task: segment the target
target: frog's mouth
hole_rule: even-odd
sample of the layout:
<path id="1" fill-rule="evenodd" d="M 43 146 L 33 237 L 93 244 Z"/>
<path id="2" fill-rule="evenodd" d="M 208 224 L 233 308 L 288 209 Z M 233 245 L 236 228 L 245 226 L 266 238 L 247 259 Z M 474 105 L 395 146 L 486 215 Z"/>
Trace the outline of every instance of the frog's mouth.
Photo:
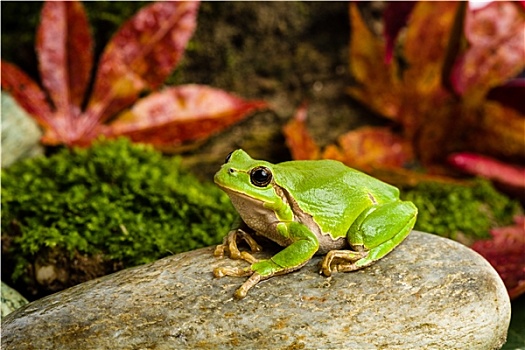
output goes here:
<path id="1" fill-rule="evenodd" d="M 241 196 L 248 197 L 248 196 L 241 192 L 234 190 L 236 189 L 231 188 L 220 182 L 215 179 L 215 184 L 222 190 L 229 195 L 232 194 L 237 196 Z"/>
<path id="2" fill-rule="evenodd" d="M 246 202 L 250 202 L 256 204 L 262 205 L 263 201 L 254 198 L 245 194 L 234 189 L 218 183 L 216 183 L 230 198 L 232 202 L 234 202 L 234 198 L 238 198 L 243 201 Z"/>

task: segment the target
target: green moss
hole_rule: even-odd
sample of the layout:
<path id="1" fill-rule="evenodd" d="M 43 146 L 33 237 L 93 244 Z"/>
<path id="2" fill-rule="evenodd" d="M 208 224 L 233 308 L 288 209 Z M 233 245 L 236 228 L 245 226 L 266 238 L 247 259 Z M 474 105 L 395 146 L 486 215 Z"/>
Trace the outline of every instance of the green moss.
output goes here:
<path id="1" fill-rule="evenodd" d="M 491 237 L 489 233 L 490 228 L 508 225 L 512 223 L 513 216 L 521 210 L 519 202 L 511 200 L 496 190 L 488 181 L 479 179 L 471 186 L 465 186 L 452 184 L 432 183 L 422 183 L 413 188 L 402 190 L 402 199 L 413 201 L 419 210 L 418 218 L 415 229 L 455 239 L 460 238 L 474 239 Z"/>
<path id="2" fill-rule="evenodd" d="M 134 145 L 124 139 L 113 141 L 101 141 L 86 149 L 62 150 L 50 157 L 40 157 L 18 163 L 2 172 L 2 236 L 8 234 L 11 238 L 7 253 L 15 257 L 14 279 L 23 274 L 27 266 L 43 248 L 56 248 L 72 253 L 102 254 L 105 258 L 122 263 L 126 267 L 152 261 L 168 255 L 218 243 L 229 228 L 234 216 L 234 211 L 226 195 L 212 184 L 200 182 L 182 170 L 177 160 L 166 158 L 152 148 L 142 145 Z"/>

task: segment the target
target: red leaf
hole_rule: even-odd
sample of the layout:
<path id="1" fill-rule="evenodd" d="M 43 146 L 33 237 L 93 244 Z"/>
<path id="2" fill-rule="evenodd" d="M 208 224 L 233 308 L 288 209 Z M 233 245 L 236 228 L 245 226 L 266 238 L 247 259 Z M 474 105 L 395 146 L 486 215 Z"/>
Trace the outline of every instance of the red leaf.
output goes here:
<path id="1" fill-rule="evenodd" d="M 318 159 L 320 158 L 337 160 L 366 172 L 386 182 L 413 186 L 421 182 L 458 183 L 455 180 L 438 176 L 433 176 L 417 173 L 400 167 L 414 161 L 412 146 L 406 141 L 386 128 L 378 128 L 366 127 L 349 132 L 339 138 L 340 147 L 334 144 L 328 145 L 321 154 L 320 149 L 310 135 L 306 127 L 306 105 L 302 105 L 296 112 L 294 118 L 283 127 L 283 132 L 293 159 L 300 160 Z"/>
<path id="2" fill-rule="evenodd" d="M 199 6 L 199 2 L 157 2 L 140 10 L 133 18 L 124 24 L 106 47 L 101 59 L 95 82 L 93 94 L 89 104 L 87 113 L 93 119 L 102 122 L 133 103 L 143 89 L 155 89 L 161 84 L 178 63 L 195 28 L 197 12 Z"/>
<path id="3" fill-rule="evenodd" d="M 92 44 L 87 18 L 83 6 L 78 2 L 45 2 L 42 9 L 40 24 L 37 33 L 36 45 L 42 82 L 46 88 L 57 110 L 56 118 L 71 118 L 79 115 L 84 96 L 89 82 L 93 59 Z"/>
<path id="4" fill-rule="evenodd" d="M 485 156 L 471 153 L 457 153 L 449 156 L 448 161 L 456 167 L 470 174 L 477 175 L 509 185 L 518 188 L 525 190 L 525 168 L 507 164 Z"/>
<path id="5" fill-rule="evenodd" d="M 22 107 L 40 123 L 42 127 L 48 129 L 53 126 L 52 113 L 53 113 L 47 101 L 45 93 L 42 90 L 34 81 L 16 66 L 2 60 L 1 63 L 1 83 L 2 89 L 6 90 L 17 102 Z"/>
<path id="6" fill-rule="evenodd" d="M 149 143 L 159 146 L 174 146 L 186 141 L 203 139 L 240 120 L 257 109 L 261 109 L 267 106 L 266 102 L 260 101 L 247 101 L 218 89 L 197 85 L 186 85 L 164 89 L 160 92 L 154 93 L 140 100 L 129 110 L 121 114 L 104 130 L 105 134 L 111 137 L 123 135 L 129 136 L 132 140 Z"/>
<path id="7" fill-rule="evenodd" d="M 525 66 L 525 44 L 525 13 L 517 4 L 510 2 L 493 2 L 481 9 L 468 11 L 465 24 L 465 34 L 470 46 L 457 60 L 453 69 L 451 79 L 454 89 L 459 95 L 474 95 L 473 99 L 477 101 L 484 97 L 490 88 L 500 85 L 509 79 L 517 75 Z"/>
<path id="8" fill-rule="evenodd" d="M 386 42 L 385 62 L 390 63 L 393 56 L 394 45 L 400 31 L 406 24 L 412 10 L 416 2 L 414 1 L 398 1 L 394 2 L 387 2 L 383 15 L 384 23 L 384 34 Z"/>
<path id="9" fill-rule="evenodd" d="M 525 159 L 525 128 L 524 115 L 520 115 L 516 110 L 506 107 L 499 103 L 488 100 L 477 110 L 471 111 L 472 115 L 468 117 L 473 121 L 461 136 L 468 141 L 464 149 L 478 153 L 499 157 L 517 159 Z"/>
<path id="10" fill-rule="evenodd" d="M 349 50 L 352 56 L 350 62 L 350 74 L 358 83 L 348 88 L 348 92 L 351 96 L 383 116 L 396 120 L 398 117 L 402 102 L 399 96 L 397 87 L 391 83 L 395 76 L 393 67 L 385 62 L 384 56 L 385 52 L 385 43 L 375 36 L 369 29 L 362 18 L 355 2 L 351 2 L 349 6 L 349 11 L 352 37 L 351 37 Z"/>
<path id="11" fill-rule="evenodd" d="M 413 153 L 410 144 L 399 136 L 391 132 L 388 128 L 370 127 L 363 127 L 341 135 L 338 140 L 340 153 L 339 157 L 333 147 L 327 147 L 322 158 L 334 158 L 340 160 L 349 165 L 366 171 L 370 171 L 375 168 L 400 168 L 413 161 Z"/>
<path id="12" fill-rule="evenodd" d="M 439 2 L 419 1 L 414 8 L 408 22 L 403 52 L 407 60 L 408 69 L 403 72 L 403 92 L 406 104 L 412 104 L 415 96 L 425 96 L 418 103 L 432 104 L 433 98 L 428 96 L 440 93 L 442 78 L 441 72 L 448 58 L 450 41 L 453 36 L 458 13 L 462 13 L 461 2 Z"/>
<path id="13" fill-rule="evenodd" d="M 120 29 L 107 46 L 101 58 L 94 85 L 93 94 L 84 113 L 80 111 L 91 68 L 92 43 L 85 13 L 80 3 L 48 2 L 43 7 L 37 42 L 42 79 L 56 108 L 52 110 L 43 91 L 24 74 L 13 66 L 5 63 L 2 67 L 2 85 L 12 92 L 22 106 L 37 117 L 47 130 L 43 142 L 50 144 L 65 143 L 69 145 L 89 145 L 98 134 L 112 136 L 127 135 L 136 141 L 151 143 L 162 148 L 175 146 L 185 141 L 202 139 L 243 118 L 254 110 L 266 107 L 266 101 L 246 101 L 220 90 L 193 85 L 169 89 L 151 95 L 138 102 L 131 110 L 123 113 L 108 126 L 101 124 L 136 101 L 143 89 L 156 89 L 174 68 L 180 59 L 196 25 L 198 2 L 157 2 L 143 9 Z"/>
<path id="14" fill-rule="evenodd" d="M 493 229 L 491 231 L 492 239 L 478 241 L 473 244 L 471 248 L 478 252 L 487 259 L 500 275 L 504 282 L 508 290 L 511 299 L 514 299 L 525 292 L 525 216 L 520 216 L 515 218 L 515 225 L 511 226 Z"/>
<path id="15" fill-rule="evenodd" d="M 293 159 L 298 160 L 303 160 L 318 159 L 320 154 L 320 149 L 309 133 L 306 126 L 307 110 L 306 104 L 304 104 L 298 108 L 292 120 L 291 120 L 283 127 L 283 131 L 286 141 L 286 143 L 291 153 Z"/>

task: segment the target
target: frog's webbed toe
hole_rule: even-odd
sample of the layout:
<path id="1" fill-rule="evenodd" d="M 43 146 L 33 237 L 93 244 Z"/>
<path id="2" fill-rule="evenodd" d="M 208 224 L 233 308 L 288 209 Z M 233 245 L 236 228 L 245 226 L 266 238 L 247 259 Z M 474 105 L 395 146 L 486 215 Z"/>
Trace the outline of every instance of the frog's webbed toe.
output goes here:
<path id="1" fill-rule="evenodd" d="M 232 259 L 239 260 L 244 260 L 250 264 L 250 266 L 244 268 L 236 267 L 221 267 L 215 268 L 213 272 L 214 276 L 219 278 L 224 276 L 243 277 L 253 275 L 254 272 L 251 268 L 251 264 L 257 263 L 259 260 L 254 257 L 253 255 L 246 251 L 239 251 L 237 244 L 238 239 L 244 240 L 250 247 L 253 253 L 254 252 L 262 251 L 262 247 L 247 233 L 241 229 L 236 229 L 230 231 L 223 241 L 223 243 L 217 246 L 214 253 L 215 256 L 222 257 L 226 254 Z"/>
<path id="2" fill-rule="evenodd" d="M 224 237 L 223 243 L 217 246 L 214 252 L 214 256 L 222 257 L 226 254 L 233 259 L 240 259 L 245 260 L 250 263 L 256 262 L 257 260 L 250 253 L 246 252 L 241 252 L 238 248 L 237 243 L 239 239 L 243 240 L 247 243 L 250 248 L 251 252 L 258 252 L 262 251 L 262 247 L 254 240 L 252 236 L 241 229 L 236 229 L 230 231 L 227 236 Z"/>
<path id="3" fill-rule="evenodd" d="M 241 299 L 245 297 L 250 289 L 258 283 L 263 279 L 261 275 L 259 273 L 255 272 L 250 277 L 242 286 L 237 289 L 234 295 L 236 299 Z"/>
<path id="4" fill-rule="evenodd" d="M 249 276 L 253 274 L 253 270 L 249 267 L 244 268 L 234 267 L 219 267 L 214 269 L 213 273 L 215 277 L 220 278 L 225 276 L 240 277 L 244 277 Z"/>
<path id="5" fill-rule="evenodd" d="M 327 253 L 323 260 L 321 264 L 321 269 L 320 273 L 324 274 L 326 277 L 331 276 L 332 272 L 345 272 L 354 271 L 365 267 L 370 264 L 357 266 L 356 262 L 364 258 L 368 255 L 368 252 L 358 252 L 350 250 L 332 250 Z"/>

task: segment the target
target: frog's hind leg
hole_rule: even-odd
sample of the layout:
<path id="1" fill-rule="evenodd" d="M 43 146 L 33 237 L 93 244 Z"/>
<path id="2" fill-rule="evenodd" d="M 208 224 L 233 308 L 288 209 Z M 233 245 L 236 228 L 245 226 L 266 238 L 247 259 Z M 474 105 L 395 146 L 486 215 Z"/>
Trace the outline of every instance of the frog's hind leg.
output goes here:
<path id="1" fill-rule="evenodd" d="M 372 264 L 386 255 L 402 242 L 411 231 L 415 223 L 417 214 L 417 208 L 410 202 L 398 201 L 382 205 L 374 206 L 364 211 L 351 226 L 348 232 L 347 237 L 350 245 L 353 250 L 337 250 L 328 252 L 322 263 L 321 270 L 326 276 L 330 276 L 332 271 L 346 272 L 360 269 Z"/>

